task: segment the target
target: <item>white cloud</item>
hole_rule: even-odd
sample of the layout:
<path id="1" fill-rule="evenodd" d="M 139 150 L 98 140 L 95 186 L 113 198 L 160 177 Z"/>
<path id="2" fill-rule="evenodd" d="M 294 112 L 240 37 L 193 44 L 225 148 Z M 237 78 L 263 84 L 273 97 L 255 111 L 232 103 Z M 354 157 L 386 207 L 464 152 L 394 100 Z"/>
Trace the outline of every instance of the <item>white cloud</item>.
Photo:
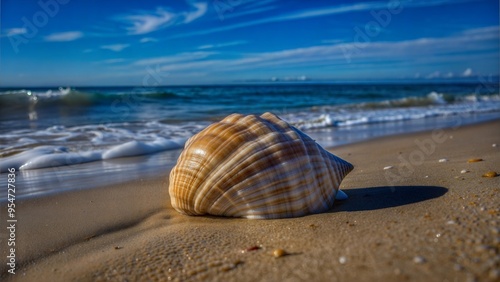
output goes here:
<path id="1" fill-rule="evenodd" d="M 113 64 L 123 62 L 126 60 L 122 58 L 116 58 L 114 59 L 109 59 L 102 61 L 103 63 L 108 64 Z"/>
<path id="2" fill-rule="evenodd" d="M 149 37 L 145 37 L 140 39 L 140 43 L 156 42 L 159 41 L 155 38 Z"/>
<path id="3" fill-rule="evenodd" d="M 111 50 L 112 51 L 119 52 L 126 48 L 130 46 L 130 44 L 114 44 L 110 45 L 105 45 L 99 46 L 103 49 Z"/>
<path id="4" fill-rule="evenodd" d="M 427 79 L 431 79 L 438 78 L 442 75 L 441 74 L 439 71 L 436 71 L 426 76 Z"/>
<path id="5" fill-rule="evenodd" d="M 152 14 L 141 14 L 131 15 L 123 17 L 124 21 L 128 21 L 129 26 L 126 28 L 130 34 L 146 34 L 157 30 L 165 27 L 171 24 L 175 18 L 175 14 L 171 13 L 160 8 L 159 8 Z"/>
<path id="6" fill-rule="evenodd" d="M 207 12 L 207 3 L 200 2 L 198 3 L 193 3 L 192 6 L 197 10 L 190 12 L 185 12 L 184 15 L 184 19 L 183 23 L 189 23 L 202 16 Z"/>
<path id="7" fill-rule="evenodd" d="M 82 32 L 78 31 L 71 31 L 67 32 L 53 33 L 49 35 L 44 37 L 45 41 L 56 42 L 73 41 L 80 38 L 84 36 Z"/>
<path id="8" fill-rule="evenodd" d="M 241 3 L 246 5 L 247 6 L 244 8 L 249 8 L 265 6 L 273 3 L 278 1 L 276 0 L 261 0 L 257 1 L 253 0 L 247 0 L 245 1 L 241 1 L 244 3 Z M 249 4 L 247 5 L 245 4 Z"/>
<path id="9" fill-rule="evenodd" d="M 463 77 L 468 77 L 472 76 L 473 73 L 471 68 L 467 68 L 462 74 Z"/>
<path id="10" fill-rule="evenodd" d="M 208 56 L 212 54 L 202 52 L 184 53 L 167 57 L 147 59 L 136 62 L 137 65 L 151 63 L 160 64 L 162 71 L 169 71 L 176 72 L 197 70 L 209 68 L 221 72 L 232 72 L 236 70 L 270 70 L 279 69 L 284 70 L 299 67 L 319 67 L 340 72 L 344 70 L 359 71 L 362 65 L 364 72 L 380 69 L 392 70 L 397 75 L 401 69 L 410 71 L 409 66 L 413 69 L 417 68 L 420 73 L 418 77 L 434 78 L 451 76 L 449 72 L 444 73 L 436 71 L 427 75 L 429 68 L 439 68 L 450 63 L 458 65 L 467 63 L 471 60 L 478 61 L 498 57 L 498 53 L 490 50 L 497 50 L 500 30 L 498 26 L 485 28 L 471 29 L 449 37 L 419 38 L 402 41 L 351 43 L 343 42 L 337 44 L 312 46 L 303 48 L 289 49 L 271 52 L 244 54 L 238 58 L 228 59 L 212 59 Z M 466 57 L 456 56 L 457 52 L 471 54 Z M 348 55 L 351 61 L 346 60 Z M 214 46 L 214 44 L 205 48 Z"/>
<path id="11" fill-rule="evenodd" d="M 265 6 L 267 7 L 262 7 L 251 9 L 239 9 L 242 10 L 237 12 L 231 13 L 227 13 L 229 12 L 223 13 L 221 11 L 221 15 L 223 15 L 219 17 L 222 19 L 226 19 L 235 18 L 252 14 L 262 13 L 268 11 L 273 10 L 277 8 L 277 6 Z"/>
<path id="12" fill-rule="evenodd" d="M 201 30 L 177 35 L 172 37 L 173 38 L 187 37 L 195 35 L 199 35 L 225 31 L 252 26 L 275 22 L 279 22 L 302 19 L 316 17 L 331 15 L 374 10 L 387 9 L 389 4 L 385 1 L 379 2 L 368 2 L 344 5 L 338 5 L 291 13 L 279 16 L 273 16 L 256 20 L 229 25 L 205 30 Z M 414 7 L 419 7 L 434 6 L 450 4 L 456 4 L 458 0 L 439 0 L 435 1 L 423 0 L 410 0 L 404 1 L 393 2 L 400 4 L 402 9 Z M 470 2 L 474 0 L 463 0 L 459 2 Z M 396 9 L 399 7 L 395 7 L 392 9 Z"/>
<path id="13" fill-rule="evenodd" d="M 278 0 L 257 0 L 259 1 L 251 0 L 239 0 L 237 1 L 213 1 L 213 7 L 217 13 L 221 21 L 227 18 L 234 18 L 243 16 L 251 14 L 260 13 L 271 10 L 277 8 L 278 6 L 269 4 L 274 4 Z"/>
<path id="14" fill-rule="evenodd" d="M 198 49 L 210 49 L 226 47 L 231 46 L 246 44 L 247 42 L 248 41 L 240 40 L 239 41 L 235 41 L 223 43 L 215 44 L 208 44 L 199 46 Z"/>
<path id="15" fill-rule="evenodd" d="M 28 32 L 26 28 L 11 28 L 6 30 L 6 36 L 11 36 L 25 34 Z"/>
<path id="16" fill-rule="evenodd" d="M 330 44 L 334 44 L 343 42 L 346 40 L 340 39 L 324 39 L 326 40 L 322 40 L 321 43 Z"/>
<path id="17" fill-rule="evenodd" d="M 133 35 L 146 34 L 177 24 L 187 24 L 203 16 L 208 11 L 207 3 L 201 2 L 189 4 L 195 10 L 182 12 L 173 12 L 169 9 L 164 7 L 159 7 L 154 11 L 136 13 L 117 17 L 116 19 L 126 24 L 126 29 L 128 33 Z"/>
<path id="18" fill-rule="evenodd" d="M 170 56 L 157 57 L 144 59 L 133 62 L 134 65 L 143 66 L 148 65 L 167 64 L 187 62 L 194 61 L 206 58 L 217 53 L 213 52 L 197 51 L 199 52 L 187 52 L 174 55 Z"/>

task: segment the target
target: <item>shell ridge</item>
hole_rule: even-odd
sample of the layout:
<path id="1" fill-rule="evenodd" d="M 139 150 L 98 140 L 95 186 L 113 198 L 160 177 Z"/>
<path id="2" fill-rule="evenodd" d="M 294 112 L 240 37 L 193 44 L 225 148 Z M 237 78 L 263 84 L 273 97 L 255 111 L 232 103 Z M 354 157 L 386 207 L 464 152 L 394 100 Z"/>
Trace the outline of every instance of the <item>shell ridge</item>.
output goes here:
<path id="1" fill-rule="evenodd" d="M 218 170 L 213 172 L 210 176 L 216 180 L 215 183 L 206 183 L 199 189 L 201 195 L 205 195 L 205 192 L 208 191 L 214 187 L 229 187 L 226 189 L 220 189 L 219 196 L 213 199 L 214 201 L 218 201 L 219 198 L 223 198 L 224 194 L 227 190 L 231 189 L 231 183 L 236 179 L 241 178 L 238 171 L 237 171 L 243 162 L 249 159 L 244 157 L 245 155 L 249 154 L 251 149 L 256 147 L 260 148 L 259 152 L 265 153 L 264 148 L 262 148 L 261 142 L 247 142 L 238 148 L 232 158 L 228 158 L 223 162 L 219 164 Z M 207 201 L 209 197 L 198 197 L 196 201 L 196 205 L 203 205 L 205 201 Z M 245 134 L 252 135 L 252 128 L 248 128 Z M 271 130 L 268 134 L 270 136 L 267 138 L 273 138 Z M 256 138 L 247 138 L 247 140 L 253 140 Z M 234 162 L 236 159 L 238 162 Z M 255 155 L 252 157 L 256 157 Z"/>
<path id="2" fill-rule="evenodd" d="M 284 179 L 283 175 L 286 173 L 286 167 L 283 166 L 283 162 L 270 165 L 264 170 L 260 171 L 256 171 L 249 173 L 245 170 L 248 166 L 259 164 L 265 165 L 268 164 L 267 159 L 270 158 L 274 158 L 273 153 L 277 154 L 281 151 L 274 151 L 274 147 L 283 145 L 280 143 L 274 144 L 263 150 L 253 156 L 246 159 L 245 161 L 247 165 L 240 169 L 235 167 L 235 170 L 239 170 L 234 177 L 237 177 L 241 173 L 249 176 L 231 187 L 233 188 L 227 190 L 224 195 L 213 204 L 219 205 L 221 201 L 233 194 L 233 190 L 239 191 L 239 195 L 243 194 L 248 190 L 252 191 L 252 193 L 258 193 L 283 181 Z M 243 198 L 238 198 L 242 201 L 247 201 Z M 298 175 L 295 171 L 293 176 Z M 253 185 L 249 185 L 248 183 L 253 183 Z M 271 151 L 268 155 L 267 151 Z M 297 168 L 298 172 L 301 170 Z M 287 169 L 290 169 L 289 165 Z"/>
<path id="3" fill-rule="evenodd" d="M 237 152 L 240 148 L 246 142 L 242 142 L 239 146 L 232 146 L 232 150 L 228 153 L 222 154 L 224 156 L 219 160 L 217 165 L 208 170 L 205 175 L 205 179 L 210 179 L 202 182 L 198 187 L 194 196 L 194 206 L 198 213 L 206 213 L 205 206 L 207 201 L 212 201 L 218 197 L 217 195 L 224 193 L 223 187 L 217 186 L 210 180 L 217 179 L 217 173 L 221 172 L 224 173 L 224 164 L 231 161 L 232 153 Z M 220 122 L 228 127 L 217 133 L 221 135 L 225 134 L 229 131 L 234 131 L 235 135 L 238 140 L 253 140 L 256 136 L 247 128 L 236 122 L 230 124 L 226 122 Z M 222 143 L 217 146 L 217 149 L 212 152 L 212 155 L 219 156 L 224 150 L 228 144 L 232 144 L 234 140 L 233 138 L 226 138 Z M 238 121 L 245 117 L 241 115 L 236 115 L 229 117 L 232 119 Z"/>

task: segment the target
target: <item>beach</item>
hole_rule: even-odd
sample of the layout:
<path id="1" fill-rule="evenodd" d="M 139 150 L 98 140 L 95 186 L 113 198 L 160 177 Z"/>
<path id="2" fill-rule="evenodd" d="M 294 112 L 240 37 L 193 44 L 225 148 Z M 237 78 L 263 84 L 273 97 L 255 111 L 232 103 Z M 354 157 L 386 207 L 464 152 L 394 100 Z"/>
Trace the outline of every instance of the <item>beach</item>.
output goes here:
<path id="1" fill-rule="evenodd" d="M 500 277 L 500 207 L 500 177 L 481 177 L 489 171 L 500 172 L 500 120 L 464 126 L 459 122 L 447 129 L 388 136 L 334 148 L 330 151 L 351 163 L 356 167 L 343 181 L 341 187 L 350 197 L 344 201 L 337 201 L 329 212 L 296 218 L 273 220 L 253 220 L 204 216 L 192 217 L 179 214 L 171 207 L 168 192 L 168 176 L 171 166 L 165 166 L 163 175 L 90 189 L 84 189 L 16 201 L 16 263 L 14 275 L 8 273 L 9 265 L 2 263 L 2 280 L 17 281 L 311 281 L 497 281 Z M 275 257 L 272 252 L 281 248 L 286 255 Z M 2 245 L 2 262 L 9 255 Z M 6 215 L 2 212 L 2 223 L 6 224 Z M 3 202 L 0 210 L 7 210 Z"/>

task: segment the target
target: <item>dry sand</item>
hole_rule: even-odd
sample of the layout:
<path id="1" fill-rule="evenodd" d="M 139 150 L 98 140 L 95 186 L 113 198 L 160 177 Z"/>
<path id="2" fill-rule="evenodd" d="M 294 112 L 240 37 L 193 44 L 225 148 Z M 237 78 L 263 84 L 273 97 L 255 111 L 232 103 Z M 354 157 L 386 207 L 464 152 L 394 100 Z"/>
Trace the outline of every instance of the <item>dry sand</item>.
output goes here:
<path id="1" fill-rule="evenodd" d="M 18 202 L 17 255 L 18 263 L 15 275 L 6 274 L 7 266 L 2 262 L 2 280 L 23 281 L 176 281 L 429 281 L 498 281 L 500 277 L 500 177 L 490 178 L 480 177 L 487 171 L 500 172 L 500 120 L 483 124 L 401 136 L 387 137 L 334 149 L 335 154 L 353 163 L 356 168 L 341 184 L 350 199 L 337 203 L 330 212 L 297 218 L 274 220 L 252 220 L 210 217 L 190 217 L 178 214 L 170 207 L 167 190 L 168 167 L 164 178 L 139 181 L 103 188 L 79 191 Z M 273 256 L 274 249 L 283 249 L 288 255 L 277 258 Z M 2 232 L 2 256 L 5 261 L 6 235 Z M 481 162 L 467 163 L 471 158 L 483 158 Z"/>

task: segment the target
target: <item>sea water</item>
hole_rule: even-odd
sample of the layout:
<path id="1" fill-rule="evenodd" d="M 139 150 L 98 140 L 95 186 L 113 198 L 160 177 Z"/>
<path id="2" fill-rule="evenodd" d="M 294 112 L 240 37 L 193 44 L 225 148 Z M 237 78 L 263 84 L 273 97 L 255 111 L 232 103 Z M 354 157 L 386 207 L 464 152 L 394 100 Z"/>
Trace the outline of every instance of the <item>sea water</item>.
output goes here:
<path id="1" fill-rule="evenodd" d="M 0 88 L 0 180 L 6 180 L 7 168 L 15 168 L 19 174 L 16 179 L 19 188 L 15 193 L 20 197 L 42 195 L 74 189 L 83 189 L 165 174 L 175 162 L 186 140 L 210 124 L 232 113 L 261 114 L 268 111 L 274 113 L 309 135 L 325 148 L 369 139 L 380 136 L 453 126 L 500 118 L 500 93 L 498 83 L 475 83 L 431 84 L 414 84 L 406 83 L 380 84 L 364 83 L 360 84 L 288 83 L 204 86 L 138 87 Z M 0 200 L 7 196 L 2 189 Z"/>

